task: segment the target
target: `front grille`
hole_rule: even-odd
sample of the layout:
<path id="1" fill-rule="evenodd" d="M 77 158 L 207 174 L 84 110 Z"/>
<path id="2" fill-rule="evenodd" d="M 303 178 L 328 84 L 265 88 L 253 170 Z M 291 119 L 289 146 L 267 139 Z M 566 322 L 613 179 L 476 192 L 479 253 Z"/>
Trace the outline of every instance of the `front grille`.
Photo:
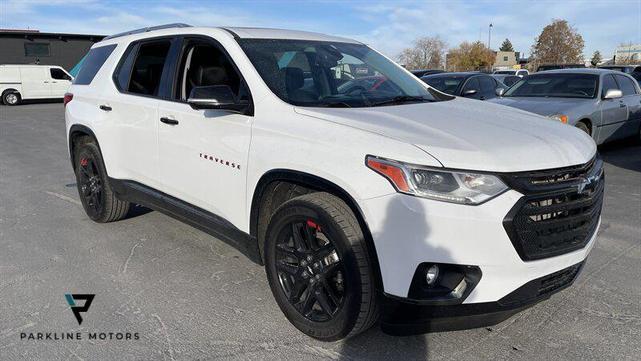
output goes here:
<path id="1" fill-rule="evenodd" d="M 559 169 L 507 175 L 505 179 L 511 186 L 525 195 L 508 214 L 504 222 L 504 226 L 520 257 L 526 261 L 535 260 L 564 254 L 584 247 L 595 232 L 602 207 L 604 188 L 603 163 L 600 159 L 596 158 L 585 165 Z"/>
<path id="2" fill-rule="evenodd" d="M 552 293 L 555 291 L 565 287 L 573 282 L 580 270 L 583 263 L 580 263 L 551 274 L 540 279 L 540 284 L 538 290 L 538 295 L 540 296 Z"/>

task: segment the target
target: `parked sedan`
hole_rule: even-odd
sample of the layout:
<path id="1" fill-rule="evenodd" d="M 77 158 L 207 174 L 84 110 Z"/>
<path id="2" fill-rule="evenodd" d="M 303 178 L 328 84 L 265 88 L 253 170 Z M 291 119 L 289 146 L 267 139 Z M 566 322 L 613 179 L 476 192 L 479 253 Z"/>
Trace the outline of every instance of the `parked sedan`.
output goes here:
<path id="1" fill-rule="evenodd" d="M 552 119 L 575 126 L 592 136 L 597 144 L 634 135 L 641 138 L 641 90 L 637 82 L 629 75 L 616 71 L 601 69 L 568 69 L 541 72 L 531 75 L 515 84 L 500 98 L 491 101 L 546 116 Z"/>
<path id="2" fill-rule="evenodd" d="M 516 75 L 498 74 L 495 73 L 491 75 L 491 76 L 498 81 L 504 84 L 508 87 L 512 86 L 514 84 L 522 79 L 522 77 Z"/>
<path id="3" fill-rule="evenodd" d="M 411 73 L 417 77 L 421 78 L 422 77 L 427 75 L 441 73 L 445 72 L 444 70 L 436 69 L 421 69 L 419 70 L 412 70 Z"/>
<path id="4" fill-rule="evenodd" d="M 639 82 L 641 81 L 641 66 L 635 65 L 609 65 L 607 66 L 601 66 L 598 68 L 620 71 L 629 74 Z"/>
<path id="5" fill-rule="evenodd" d="M 477 72 L 453 72 L 451 73 L 445 73 L 428 75 L 421 78 L 425 83 L 438 90 L 445 93 L 458 96 L 481 100 L 485 100 L 494 98 L 503 93 L 508 87 L 489 75 Z"/>
<path id="6" fill-rule="evenodd" d="M 517 76 L 522 78 L 523 77 L 529 75 L 529 71 L 526 69 L 514 69 L 512 70 L 495 70 L 492 74 L 499 75 L 512 75 Z"/>

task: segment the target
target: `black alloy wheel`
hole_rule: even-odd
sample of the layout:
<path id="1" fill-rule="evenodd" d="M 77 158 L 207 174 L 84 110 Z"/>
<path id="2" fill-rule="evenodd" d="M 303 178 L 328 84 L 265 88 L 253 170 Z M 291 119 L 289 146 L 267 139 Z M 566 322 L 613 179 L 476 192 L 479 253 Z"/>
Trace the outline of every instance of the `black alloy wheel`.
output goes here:
<path id="1" fill-rule="evenodd" d="M 74 165 L 79 196 L 84 209 L 89 218 L 96 222 L 103 223 L 115 221 L 122 219 L 126 216 L 130 207 L 129 202 L 118 199 L 111 187 L 109 181 L 100 150 L 95 140 L 89 137 L 82 137 L 74 141 Z"/>
<path id="2" fill-rule="evenodd" d="M 318 224 L 318 220 L 301 218 L 286 224 L 280 230 L 276 247 L 276 267 L 280 286 L 291 304 L 306 318 L 315 322 L 323 322 L 331 319 L 342 305 L 345 292 L 345 272 L 335 246 Z"/>
<path id="3" fill-rule="evenodd" d="M 92 219 L 100 215 L 104 201 L 103 192 L 103 181 L 101 178 L 95 159 L 89 154 L 83 152 L 79 160 L 78 169 L 78 187 L 80 196 L 86 206 L 86 210 L 88 214 Z"/>
<path id="4" fill-rule="evenodd" d="M 354 336 L 366 330 L 377 321 L 379 313 L 375 275 L 370 259 L 367 242 L 355 214 L 343 200 L 332 194 L 323 192 L 314 192 L 295 197 L 285 202 L 271 215 L 264 242 L 264 258 L 267 277 L 276 302 L 289 321 L 298 329 L 309 336 L 324 341 L 332 341 Z"/>

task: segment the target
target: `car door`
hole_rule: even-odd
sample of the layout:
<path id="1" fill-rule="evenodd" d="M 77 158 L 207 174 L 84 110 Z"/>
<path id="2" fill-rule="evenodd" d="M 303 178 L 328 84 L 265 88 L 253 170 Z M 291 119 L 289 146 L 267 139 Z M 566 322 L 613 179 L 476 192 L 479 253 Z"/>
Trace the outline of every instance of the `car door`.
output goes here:
<path id="1" fill-rule="evenodd" d="M 51 97 L 56 98 L 62 98 L 67 91 L 71 83 L 72 78 L 68 73 L 61 68 L 55 67 L 51 67 L 49 70 L 49 79 L 51 91 Z"/>
<path id="2" fill-rule="evenodd" d="M 118 151 L 119 177 L 135 181 L 156 189 L 160 186 L 158 167 L 158 147 L 157 143 L 159 98 L 163 96 L 161 84 L 168 75 L 168 57 L 171 46 L 175 43 L 175 38 L 162 38 L 132 43 L 121 57 L 113 77 L 118 92 L 99 104 L 100 109 L 105 112 L 108 119 L 111 123 L 110 128 L 114 133 L 111 138 L 116 139 L 119 147 Z"/>
<path id="3" fill-rule="evenodd" d="M 231 58 L 220 44 L 212 38 L 196 37 L 188 37 L 184 39 L 182 49 L 176 62 L 177 68 L 175 74 L 173 99 L 161 102 L 159 107 L 158 136 L 160 172 L 162 183 L 162 191 L 168 194 L 215 214 L 236 225 L 242 224 L 246 219 L 246 211 L 244 205 L 246 201 L 246 176 L 253 115 L 226 110 L 210 109 L 194 109 L 186 102 L 191 90 L 200 86 L 229 85 L 237 98 L 247 99 L 251 102 L 248 90 L 242 77 Z"/>
<path id="4" fill-rule="evenodd" d="M 480 98 L 482 97 L 481 88 L 478 76 L 475 76 L 468 79 L 462 87 L 461 96 L 473 99 L 483 100 Z M 475 93 L 465 94 L 472 91 Z"/>
<path id="5" fill-rule="evenodd" d="M 605 74 L 602 79 L 600 108 L 601 114 L 601 123 L 598 130 L 597 141 L 599 144 L 603 142 L 620 138 L 624 136 L 621 128 L 628 119 L 628 110 L 627 106 L 622 98 L 614 99 L 604 99 L 605 96 L 608 90 L 615 89 L 620 89 L 613 75 L 609 74 Z"/>
<path id="6" fill-rule="evenodd" d="M 23 99 L 46 98 L 51 97 L 50 80 L 47 68 L 43 66 L 27 66 L 20 68 L 20 72 L 22 85 L 22 93 L 21 95 Z"/>
<path id="7" fill-rule="evenodd" d="M 639 128 L 639 122 L 641 122 L 641 97 L 637 85 L 635 85 L 635 81 L 624 75 L 620 75 L 614 75 L 616 81 L 623 94 L 622 100 L 627 107 L 628 113 L 628 118 L 621 130 L 624 136 L 630 136 L 636 134 Z"/>

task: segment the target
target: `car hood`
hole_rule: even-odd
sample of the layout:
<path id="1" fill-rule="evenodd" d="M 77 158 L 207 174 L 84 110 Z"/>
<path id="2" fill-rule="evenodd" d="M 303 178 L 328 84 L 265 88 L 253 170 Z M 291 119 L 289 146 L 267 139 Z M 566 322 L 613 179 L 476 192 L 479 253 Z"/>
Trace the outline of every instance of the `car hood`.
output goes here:
<path id="1" fill-rule="evenodd" d="M 593 99 L 565 98 L 535 97 L 503 97 L 501 98 L 495 98 L 487 101 L 498 104 L 505 105 L 523 110 L 545 116 L 566 113 L 574 108 L 580 107 L 586 104 L 593 102 Z"/>
<path id="2" fill-rule="evenodd" d="M 323 108 L 295 107 L 297 113 L 364 130 L 415 145 L 440 161 L 443 166 L 450 168 L 502 172 L 509 172 L 555 168 L 586 163 L 593 157 L 596 151 L 595 143 L 589 136 L 575 128 L 526 112 L 494 104 L 461 98 L 446 101 L 365 108 Z M 373 154 L 381 157 L 386 154 Z"/>

